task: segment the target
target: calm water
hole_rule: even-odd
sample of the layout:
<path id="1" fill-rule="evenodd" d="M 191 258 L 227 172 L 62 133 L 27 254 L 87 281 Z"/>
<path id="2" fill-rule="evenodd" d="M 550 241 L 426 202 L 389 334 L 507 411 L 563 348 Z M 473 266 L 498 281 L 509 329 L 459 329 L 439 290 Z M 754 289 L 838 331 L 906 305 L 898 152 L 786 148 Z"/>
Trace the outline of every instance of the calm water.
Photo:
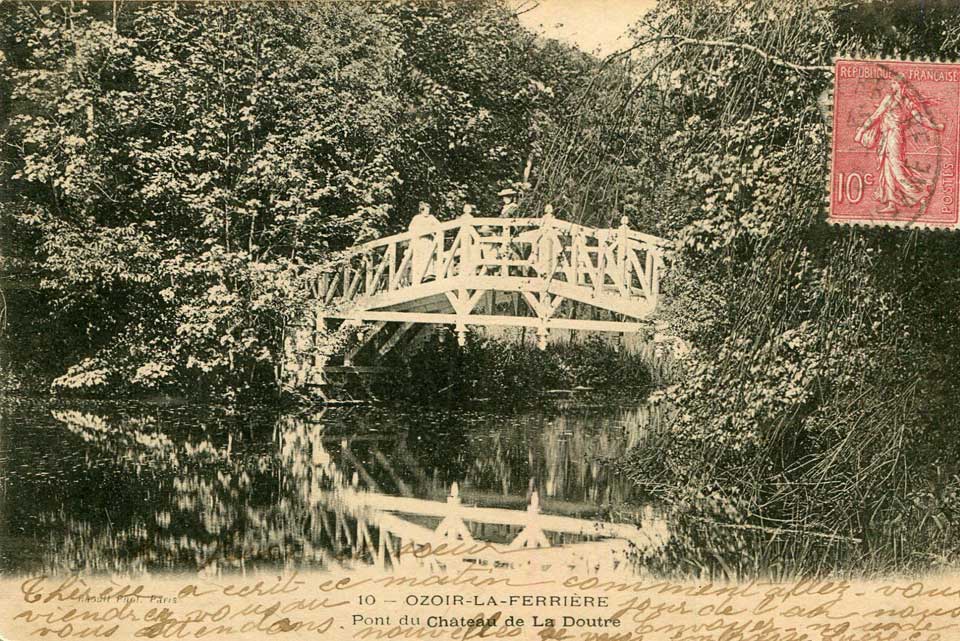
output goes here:
<path id="1" fill-rule="evenodd" d="M 223 410 L 192 407 L 160 407 L 130 403 L 68 403 L 7 398 L 0 419 L 0 573 L 85 571 L 89 572 L 246 571 L 261 568 L 327 568 L 374 562 L 381 528 L 391 528 L 389 542 L 437 528 L 454 482 L 463 504 L 525 512 L 535 492 L 542 514 L 561 517 L 556 531 L 545 531 L 552 546 L 603 540 L 603 536 L 573 532 L 577 523 L 650 518 L 650 509 L 637 504 L 626 481 L 615 474 L 610 463 L 641 439 L 653 419 L 647 407 L 588 407 L 568 403 L 507 415 L 481 410 L 450 411 L 388 407 L 340 409 L 303 413 L 251 412 L 231 415 Z M 471 536 L 492 542 L 509 543 L 523 527 L 509 523 L 511 514 L 492 510 L 505 519 L 467 521 Z"/>

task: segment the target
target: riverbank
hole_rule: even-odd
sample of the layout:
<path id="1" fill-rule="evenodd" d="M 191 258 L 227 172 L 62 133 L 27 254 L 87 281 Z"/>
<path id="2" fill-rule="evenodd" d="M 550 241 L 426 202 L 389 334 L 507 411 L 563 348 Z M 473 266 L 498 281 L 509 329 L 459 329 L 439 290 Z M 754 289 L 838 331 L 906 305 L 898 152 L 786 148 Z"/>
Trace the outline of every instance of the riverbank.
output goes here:
<path id="1" fill-rule="evenodd" d="M 346 397 L 385 403 L 398 402 L 420 405 L 478 402 L 491 405 L 518 406 L 540 403 L 545 398 L 583 398 L 607 401 L 631 401 L 645 398 L 657 381 L 652 371 L 651 353 L 619 347 L 599 337 L 591 337 L 581 341 L 550 343 L 544 351 L 529 343 L 470 334 L 466 346 L 460 347 L 451 332 L 441 331 L 436 333 L 413 349 L 391 355 L 381 363 L 383 373 L 362 381 L 351 380 Z M 106 383 L 90 387 L 66 388 L 51 386 L 54 375 L 45 375 L 38 368 L 24 367 L 0 369 L 0 392 L 34 397 L 104 399 L 146 402 L 155 404 L 206 403 L 234 405 L 239 408 L 269 405 L 285 407 L 315 403 L 316 399 L 282 394 L 274 381 L 225 394 L 192 388 L 183 380 L 151 391 Z"/>

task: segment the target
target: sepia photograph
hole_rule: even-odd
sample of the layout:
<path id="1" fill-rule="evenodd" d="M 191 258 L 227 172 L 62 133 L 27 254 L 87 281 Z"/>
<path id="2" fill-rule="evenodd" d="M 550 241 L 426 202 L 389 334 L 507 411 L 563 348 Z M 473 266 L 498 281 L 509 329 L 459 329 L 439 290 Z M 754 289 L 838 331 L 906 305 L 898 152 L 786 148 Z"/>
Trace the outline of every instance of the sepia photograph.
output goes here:
<path id="1" fill-rule="evenodd" d="M 947 0 L 1 0 L 0 5 L 0 638 L 451 639 L 948 641 L 960 637 L 960 331 L 960 5 Z"/>

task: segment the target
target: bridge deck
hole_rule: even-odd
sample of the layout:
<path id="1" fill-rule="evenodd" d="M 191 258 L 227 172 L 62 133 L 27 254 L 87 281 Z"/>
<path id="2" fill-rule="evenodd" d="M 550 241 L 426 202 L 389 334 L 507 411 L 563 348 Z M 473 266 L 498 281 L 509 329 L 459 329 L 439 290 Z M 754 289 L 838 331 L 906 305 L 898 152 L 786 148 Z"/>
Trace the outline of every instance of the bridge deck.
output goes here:
<path id="1" fill-rule="evenodd" d="M 356 321 L 453 324 L 462 341 L 467 325 L 534 327 L 543 342 L 550 328 L 622 332 L 639 331 L 656 306 L 659 295 L 659 276 L 667 243 L 662 239 L 628 229 L 626 221 L 618 228 L 595 229 L 559 220 L 550 215 L 539 218 L 477 218 L 466 214 L 458 219 L 357 246 L 339 257 L 337 265 L 317 270 L 309 282 L 323 316 Z M 565 300 L 606 312 L 607 319 L 561 317 L 557 312 Z M 507 292 L 523 303 L 500 313 L 495 292 Z M 423 301 L 439 296 L 445 303 L 425 310 Z"/>
<path id="2" fill-rule="evenodd" d="M 443 224 L 427 216 L 411 231 L 356 246 L 304 275 L 315 305 L 311 319 L 306 317 L 285 336 L 283 377 L 288 388 L 317 390 L 331 382 L 323 373 L 347 375 L 358 370 L 353 362 L 367 352 L 375 362 L 392 350 L 421 341 L 430 325 L 454 325 L 460 344 L 465 344 L 468 326 L 529 328 L 535 331 L 540 348 L 545 348 L 550 330 L 638 332 L 650 329 L 649 319 L 658 305 L 663 257 L 669 246 L 665 240 L 629 229 L 625 217 L 617 228 L 597 229 L 559 220 L 549 213 L 539 218 L 481 218 L 467 214 Z M 327 319 L 372 323 L 372 328 L 343 353 L 343 367 L 330 362 L 324 342 Z"/>

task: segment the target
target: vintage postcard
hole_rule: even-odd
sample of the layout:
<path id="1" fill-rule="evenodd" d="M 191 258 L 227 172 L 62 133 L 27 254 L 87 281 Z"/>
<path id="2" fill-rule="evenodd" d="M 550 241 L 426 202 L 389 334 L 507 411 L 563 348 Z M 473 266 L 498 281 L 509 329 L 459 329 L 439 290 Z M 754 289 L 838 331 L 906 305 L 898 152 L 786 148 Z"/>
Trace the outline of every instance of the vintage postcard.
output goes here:
<path id="1" fill-rule="evenodd" d="M 960 11 L 953 3 L 825 0 L 397 0 L 289 2 L 9 0 L 0 7 L 0 639 L 196 639 L 706 641 L 951 641 L 960 638 L 960 255 L 957 229 Z"/>

